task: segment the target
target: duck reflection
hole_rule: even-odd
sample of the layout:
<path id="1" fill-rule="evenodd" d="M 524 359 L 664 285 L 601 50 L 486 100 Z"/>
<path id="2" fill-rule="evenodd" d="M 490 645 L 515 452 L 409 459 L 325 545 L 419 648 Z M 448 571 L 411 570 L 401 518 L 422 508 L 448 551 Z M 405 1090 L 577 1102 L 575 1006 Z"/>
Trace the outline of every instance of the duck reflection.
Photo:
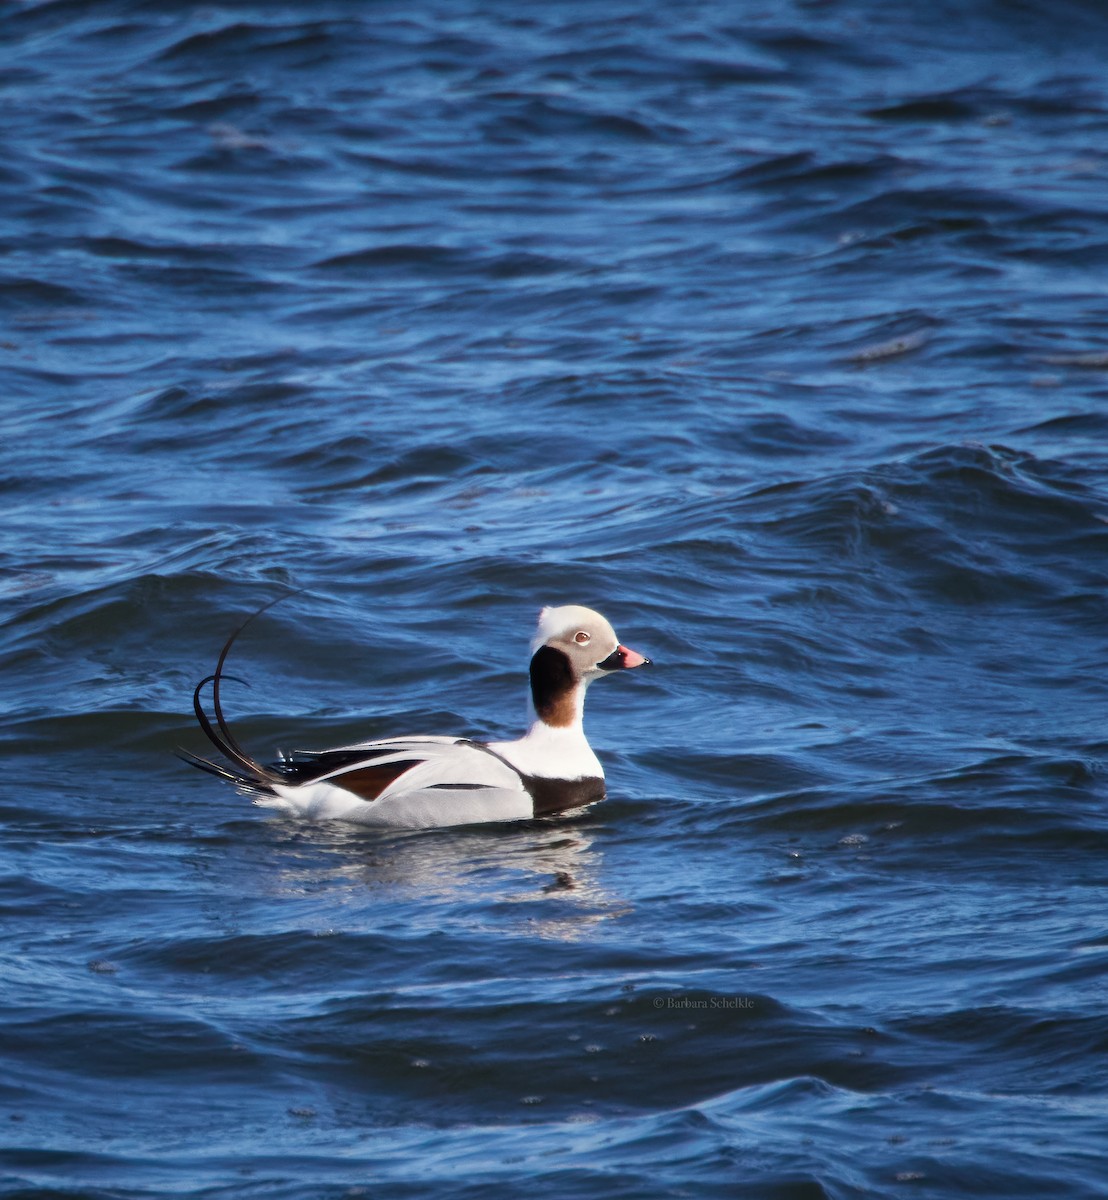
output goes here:
<path id="1" fill-rule="evenodd" d="M 529 935 L 566 941 L 581 938 L 597 925 L 630 912 L 630 903 L 609 891 L 601 881 L 603 858 L 590 828 L 591 815 L 583 814 L 511 826 L 469 827 L 442 830 L 377 832 L 339 824 L 286 826 L 285 850 L 289 853 L 280 873 L 281 891 L 296 893 L 347 886 L 379 893 L 391 900 L 431 902 L 406 915 L 417 922 L 430 916 L 438 924 L 443 924 L 442 904 L 452 905 L 446 923 L 485 927 L 521 925 Z"/>

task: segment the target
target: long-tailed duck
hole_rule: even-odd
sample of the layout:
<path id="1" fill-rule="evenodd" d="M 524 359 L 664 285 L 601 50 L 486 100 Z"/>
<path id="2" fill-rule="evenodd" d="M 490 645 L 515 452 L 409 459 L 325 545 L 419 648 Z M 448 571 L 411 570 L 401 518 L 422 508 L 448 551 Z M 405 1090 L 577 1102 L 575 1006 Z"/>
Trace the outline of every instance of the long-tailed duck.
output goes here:
<path id="1" fill-rule="evenodd" d="M 514 741 L 483 743 L 461 738 L 433 736 L 395 737 L 327 750 L 284 753 L 275 764 L 263 765 L 243 750 L 229 729 L 221 706 L 220 689 L 226 658 L 243 625 L 226 641 L 214 670 L 194 690 L 194 710 L 202 730 L 229 765 L 181 750 L 185 761 L 232 782 L 262 805 L 298 816 L 398 828 L 426 828 L 533 818 L 587 805 L 605 797 L 604 772 L 582 729 L 586 687 L 597 677 L 651 663 L 646 657 L 622 645 L 607 620 L 595 611 L 579 606 L 543 608 L 531 647 L 530 680 L 533 720 L 526 734 Z M 200 694 L 211 683 L 214 724 L 207 714 Z"/>

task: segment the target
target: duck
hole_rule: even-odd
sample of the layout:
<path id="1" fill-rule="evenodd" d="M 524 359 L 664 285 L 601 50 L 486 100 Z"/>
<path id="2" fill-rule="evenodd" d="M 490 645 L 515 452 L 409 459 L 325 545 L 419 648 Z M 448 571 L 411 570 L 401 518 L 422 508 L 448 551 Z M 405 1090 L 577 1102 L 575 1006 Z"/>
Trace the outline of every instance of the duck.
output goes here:
<path id="1" fill-rule="evenodd" d="M 257 804 L 294 817 L 318 821 L 335 820 L 395 829 L 419 829 L 530 820 L 586 807 L 605 798 L 605 771 L 585 736 L 583 721 L 585 693 L 594 680 L 652 664 L 650 659 L 622 644 L 605 616 L 580 604 L 542 608 L 530 649 L 530 725 L 516 740 L 483 742 L 461 737 L 423 735 L 390 737 L 329 749 L 280 752 L 277 761 L 265 766 L 240 747 L 225 718 L 219 693 L 230 648 L 247 624 L 276 601 L 271 601 L 236 629 L 224 644 L 214 672 L 201 680 L 192 694 L 197 723 L 221 758 L 207 757 L 182 749 L 177 752 L 188 763 L 234 784 Z M 206 711 L 203 693 L 210 683 L 212 718 Z"/>

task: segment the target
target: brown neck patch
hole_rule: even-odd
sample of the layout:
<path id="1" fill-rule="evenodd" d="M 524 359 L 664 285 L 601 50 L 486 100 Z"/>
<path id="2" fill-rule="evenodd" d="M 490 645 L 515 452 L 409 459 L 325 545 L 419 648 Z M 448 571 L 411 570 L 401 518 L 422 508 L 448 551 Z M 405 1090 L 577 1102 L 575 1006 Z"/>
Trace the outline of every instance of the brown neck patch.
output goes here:
<path id="1" fill-rule="evenodd" d="M 533 705 L 538 716 L 549 726 L 564 727 L 572 725 L 578 716 L 574 693 L 577 685 L 568 656 L 562 651 L 549 646 L 542 646 L 533 655 L 530 665 L 530 677 Z"/>

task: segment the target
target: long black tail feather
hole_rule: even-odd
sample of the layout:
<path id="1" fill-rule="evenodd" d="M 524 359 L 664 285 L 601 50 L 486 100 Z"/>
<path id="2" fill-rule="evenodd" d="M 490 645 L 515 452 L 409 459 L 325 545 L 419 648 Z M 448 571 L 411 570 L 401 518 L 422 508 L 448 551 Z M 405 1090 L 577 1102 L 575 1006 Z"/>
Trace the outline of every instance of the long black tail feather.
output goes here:
<path id="1" fill-rule="evenodd" d="M 230 782 L 242 789 L 262 795 L 271 795 L 275 794 L 271 786 L 251 775 L 234 771 L 219 763 L 181 748 L 177 747 L 175 753 L 181 760 L 208 773 Z"/>
<path id="2" fill-rule="evenodd" d="M 249 615 L 232 633 L 223 646 L 214 672 L 201 680 L 193 691 L 193 707 L 198 723 L 211 744 L 238 770 L 179 748 L 177 756 L 196 767 L 248 789 L 264 794 L 274 794 L 272 784 L 282 782 L 282 776 L 249 755 L 240 745 L 230 729 L 223 712 L 220 691 L 221 681 L 232 676 L 224 676 L 223 670 L 230 651 L 237 638 L 254 619 L 295 592 L 289 592 L 268 602 Z M 215 719 L 214 726 L 205 709 L 202 698 L 203 689 L 209 682 L 212 686 L 212 709 Z"/>

